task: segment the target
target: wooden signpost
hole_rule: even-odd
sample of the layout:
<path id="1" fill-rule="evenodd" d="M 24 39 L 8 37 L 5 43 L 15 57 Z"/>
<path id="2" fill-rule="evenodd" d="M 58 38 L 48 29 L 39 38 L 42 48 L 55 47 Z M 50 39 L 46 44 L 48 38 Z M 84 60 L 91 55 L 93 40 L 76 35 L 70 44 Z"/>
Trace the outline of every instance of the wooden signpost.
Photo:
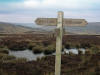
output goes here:
<path id="1" fill-rule="evenodd" d="M 63 12 L 59 11 L 58 14 L 58 18 L 37 18 L 36 21 L 35 21 L 37 25 L 48 25 L 46 26 L 50 25 L 51 26 L 56 25 L 57 26 L 56 30 L 57 30 L 56 34 L 57 32 L 56 43 L 56 53 L 55 66 L 55 75 L 61 75 L 61 58 L 62 44 L 63 30 L 63 26 L 86 26 L 86 24 L 88 24 L 86 20 L 84 19 L 64 19 L 63 16 Z"/>
<path id="2" fill-rule="evenodd" d="M 66 26 L 84 26 L 88 23 L 84 20 L 86 19 L 69 19 L 65 18 L 67 19 L 63 19 L 63 25 Z M 37 18 L 35 22 L 36 22 L 37 25 L 41 25 L 50 26 L 56 26 L 57 24 L 57 18 Z"/>

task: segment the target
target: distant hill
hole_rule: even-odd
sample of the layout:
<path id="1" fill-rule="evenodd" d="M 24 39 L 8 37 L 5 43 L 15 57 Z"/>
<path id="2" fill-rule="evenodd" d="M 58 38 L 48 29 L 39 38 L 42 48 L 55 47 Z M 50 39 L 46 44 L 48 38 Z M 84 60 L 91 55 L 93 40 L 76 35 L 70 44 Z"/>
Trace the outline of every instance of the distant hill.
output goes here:
<path id="1" fill-rule="evenodd" d="M 100 35 L 100 22 L 88 22 L 88 25 L 86 25 L 85 27 L 64 27 L 65 30 L 67 34 L 69 33 L 70 34 L 71 33 L 72 34 Z M 48 32 L 49 31 L 50 32 L 50 31 L 53 31 L 56 27 L 55 26 L 40 26 L 33 23 L 20 23 L 20 25 L 22 25 L 22 26 L 27 26 L 33 28 L 35 30 L 36 29 L 36 30 L 44 31 L 44 32 Z M 38 28 L 38 29 L 37 29 Z"/>
<path id="2" fill-rule="evenodd" d="M 36 33 L 36 34 L 52 34 L 52 33 L 55 33 L 54 29 L 53 30 L 49 30 L 48 26 L 46 29 L 45 27 L 39 27 L 37 26 L 37 27 L 28 27 L 28 26 L 26 26 L 25 24 L 22 25 L 22 24 L 12 24 L 12 23 L 5 23 L 5 22 L 0 22 L 0 34 L 23 34 L 24 33 L 24 34 L 31 34 L 31 33 Z M 67 34 L 73 34 L 73 33 L 67 32 Z M 33 25 L 34 26 L 34 24 Z M 28 24 L 27 24 L 28 25 Z M 31 25 L 32 25 L 32 24 Z"/>
<path id="3" fill-rule="evenodd" d="M 47 33 L 48 34 L 56 32 L 54 31 L 56 27 L 57 26 L 40 26 L 33 23 L 19 23 L 15 24 L 17 23 L 11 24 L 13 23 L 8 23 L 0 22 L 0 33 L 13 33 L 11 34 L 15 33 L 13 34 L 27 33 L 27 34 L 30 33 L 41 33 L 39 34 L 43 33 Z M 72 34 L 70 35 L 75 34 L 80 34 L 95 35 L 100 35 L 100 22 L 91 22 L 89 23 L 88 24 L 88 25 L 84 27 L 64 27 L 64 28 L 66 32 L 66 34 Z"/>
<path id="4" fill-rule="evenodd" d="M 24 34 L 22 33 L 26 34 L 37 33 L 35 34 L 39 33 L 39 34 L 43 33 L 47 34 L 52 33 L 51 31 L 47 31 L 43 29 L 39 28 L 34 28 L 26 26 L 24 25 L 26 25 L 25 22 L 22 26 L 22 24 L 17 24 L 15 23 L 14 25 L 14 23 L 0 22 L 0 34 Z"/>
<path id="5" fill-rule="evenodd" d="M 18 25 L 18 26 L 11 23 L 0 22 L 0 33 L 8 33 L 15 34 L 28 32 L 33 30 L 31 28 Z"/>
<path id="6" fill-rule="evenodd" d="M 87 25 L 84 27 L 66 27 L 66 30 L 69 32 L 73 32 L 77 34 L 81 34 L 94 35 L 100 35 L 100 22 L 89 22 L 88 25 Z"/>

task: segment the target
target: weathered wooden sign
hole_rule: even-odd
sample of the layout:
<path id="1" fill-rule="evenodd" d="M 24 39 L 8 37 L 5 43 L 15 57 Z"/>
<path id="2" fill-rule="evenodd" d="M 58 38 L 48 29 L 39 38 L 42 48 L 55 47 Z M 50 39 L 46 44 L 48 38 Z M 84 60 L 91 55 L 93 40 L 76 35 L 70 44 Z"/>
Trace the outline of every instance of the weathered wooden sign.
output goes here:
<path id="1" fill-rule="evenodd" d="M 66 26 L 86 26 L 86 24 L 88 24 L 86 20 L 84 19 L 64 19 L 63 16 L 63 12 L 59 11 L 61 12 L 58 12 L 58 18 L 37 18 L 35 22 L 36 22 L 37 25 L 50 25 L 48 26 L 52 25 L 50 26 L 57 25 L 57 29 L 56 27 L 57 32 L 55 33 L 57 33 L 56 40 L 56 53 L 55 66 L 55 75 L 61 75 L 61 58 L 62 44 L 63 30 L 63 25 Z"/>
<path id="2" fill-rule="evenodd" d="M 65 18 L 67 19 L 63 19 L 63 25 L 66 26 L 86 26 L 87 25 L 87 21 L 84 19 L 69 19 Z M 35 22 L 36 22 L 37 25 L 49 25 L 47 26 L 57 25 L 57 18 L 37 18 Z"/>
<path id="3" fill-rule="evenodd" d="M 57 25 L 57 19 L 55 18 L 37 18 L 35 22 L 37 25 Z"/>

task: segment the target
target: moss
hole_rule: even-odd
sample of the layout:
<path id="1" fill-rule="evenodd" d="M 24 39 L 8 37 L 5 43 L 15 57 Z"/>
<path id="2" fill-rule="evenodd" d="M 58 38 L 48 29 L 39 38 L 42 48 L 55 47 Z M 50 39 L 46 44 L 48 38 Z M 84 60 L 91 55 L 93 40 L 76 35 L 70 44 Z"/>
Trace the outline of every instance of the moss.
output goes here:
<path id="1" fill-rule="evenodd" d="M 27 61 L 27 59 L 25 58 L 16 58 L 16 59 L 3 61 L 3 63 L 8 63 L 6 64 L 11 63 L 17 64 L 22 63 L 26 63 Z"/>
<path id="2" fill-rule="evenodd" d="M 45 49 L 43 45 L 37 45 L 37 46 L 32 48 L 32 49 L 35 54 L 39 54 L 43 52 Z"/>
<path id="3" fill-rule="evenodd" d="M 100 48 L 96 46 L 92 46 L 91 49 L 92 53 L 95 54 L 99 52 L 100 52 Z"/>
<path id="4" fill-rule="evenodd" d="M 66 49 L 70 49 L 71 48 L 70 44 L 66 43 L 65 46 Z"/>
<path id="5" fill-rule="evenodd" d="M 54 53 L 50 50 L 45 50 L 44 53 L 46 55 L 47 55 Z"/>
<path id="6" fill-rule="evenodd" d="M 5 48 L 5 46 L 4 45 L 0 45 L 0 48 Z"/>
<path id="7" fill-rule="evenodd" d="M 26 50 L 26 47 L 13 47 L 11 48 L 10 49 L 10 50 L 15 51 L 19 51 Z"/>
<path id="8" fill-rule="evenodd" d="M 78 51 L 78 55 L 82 55 L 83 53 L 83 51 L 79 50 Z"/>
<path id="9" fill-rule="evenodd" d="M 3 56 L 2 59 L 3 61 L 16 59 L 16 57 L 12 55 L 5 55 L 7 56 Z"/>
<path id="10" fill-rule="evenodd" d="M 3 53 L 8 54 L 10 52 L 7 50 L 0 50 L 0 53 Z"/>
<path id="11" fill-rule="evenodd" d="M 87 49 L 85 51 L 85 55 L 89 55 L 92 54 L 91 50 Z"/>
<path id="12" fill-rule="evenodd" d="M 26 43 L 22 41 L 23 42 L 14 42 L 14 44 L 10 43 L 10 45 L 8 47 L 9 49 L 15 51 L 26 50 L 27 48 L 27 44 Z"/>
<path id="13" fill-rule="evenodd" d="M 42 59 L 39 57 L 37 57 L 36 61 L 40 61 Z"/>
<path id="14" fill-rule="evenodd" d="M 8 55 L 4 53 L 0 53 L 0 61 L 3 57 L 4 56 L 8 56 Z"/>
<path id="15" fill-rule="evenodd" d="M 25 58 L 18 58 L 14 61 L 17 63 L 23 63 L 27 62 L 27 59 Z"/>
<path id="16" fill-rule="evenodd" d="M 0 63 L 5 63 L 3 62 L 10 61 L 16 59 L 16 57 L 11 55 L 0 53 Z"/>
<path id="17" fill-rule="evenodd" d="M 37 44 L 35 43 L 29 43 L 28 45 L 28 49 L 31 50 L 33 49 L 34 46 L 35 48 Z"/>
<path id="18" fill-rule="evenodd" d="M 75 46 L 78 50 L 80 48 L 80 44 L 76 44 Z"/>
<path id="19" fill-rule="evenodd" d="M 55 46 L 56 45 L 49 45 L 45 48 L 44 53 L 46 55 L 48 55 L 54 53 L 56 51 Z"/>
<path id="20" fill-rule="evenodd" d="M 7 54 L 9 53 L 9 49 L 7 47 L 4 47 L 0 48 L 0 53 L 4 53 Z"/>
<path id="21" fill-rule="evenodd" d="M 88 43 L 81 43 L 80 46 L 80 48 L 86 48 L 84 49 L 88 48 L 91 48 L 91 45 Z"/>

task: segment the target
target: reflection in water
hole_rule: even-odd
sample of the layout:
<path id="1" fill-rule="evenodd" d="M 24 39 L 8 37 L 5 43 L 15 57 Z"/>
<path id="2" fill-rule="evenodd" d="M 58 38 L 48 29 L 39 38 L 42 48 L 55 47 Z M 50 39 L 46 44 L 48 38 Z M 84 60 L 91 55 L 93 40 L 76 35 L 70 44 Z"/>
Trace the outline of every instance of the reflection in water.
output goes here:
<path id="1" fill-rule="evenodd" d="M 38 56 L 39 57 L 45 56 L 43 53 L 39 54 L 35 54 L 31 51 L 29 50 L 25 50 L 23 51 L 9 51 L 9 55 L 13 55 L 17 57 L 23 57 L 28 59 L 26 60 L 30 60 L 28 61 L 32 60 L 36 60 Z"/>

